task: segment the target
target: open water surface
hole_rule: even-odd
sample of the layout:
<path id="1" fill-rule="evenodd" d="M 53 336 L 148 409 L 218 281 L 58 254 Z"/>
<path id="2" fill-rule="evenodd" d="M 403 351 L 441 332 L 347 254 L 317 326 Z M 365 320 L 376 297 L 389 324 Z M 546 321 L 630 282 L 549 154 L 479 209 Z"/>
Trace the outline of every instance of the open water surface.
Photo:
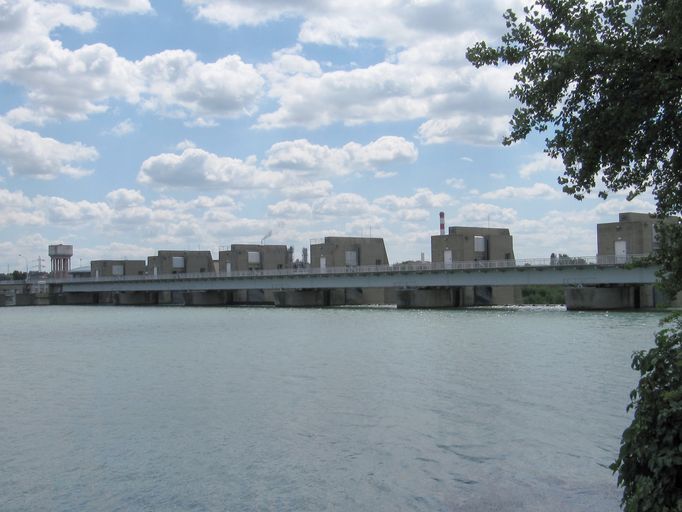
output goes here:
<path id="1" fill-rule="evenodd" d="M 324 511 L 618 511 L 620 494 L 608 465 L 615 459 L 622 431 L 631 421 L 624 409 L 638 375 L 629 368 L 632 350 L 651 347 L 661 313 L 569 313 L 560 308 L 419 311 L 361 308 L 287 310 L 266 308 L 98 307 L 0 308 L 0 511 Z"/>

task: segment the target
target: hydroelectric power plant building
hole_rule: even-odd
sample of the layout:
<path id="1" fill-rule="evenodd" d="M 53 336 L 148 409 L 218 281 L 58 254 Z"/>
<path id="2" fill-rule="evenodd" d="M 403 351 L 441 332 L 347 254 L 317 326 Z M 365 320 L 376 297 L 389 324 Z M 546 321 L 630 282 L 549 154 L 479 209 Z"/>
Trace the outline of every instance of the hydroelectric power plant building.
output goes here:
<path id="1" fill-rule="evenodd" d="M 432 263 L 441 264 L 446 268 L 456 262 L 514 261 L 513 238 L 507 228 L 492 228 L 451 226 L 446 235 L 441 228 L 441 233 L 431 237 L 431 257 Z M 512 287 L 475 286 L 462 288 L 453 291 L 453 305 L 469 306 L 516 304 L 520 302 L 518 288 Z"/>
<path id="2" fill-rule="evenodd" d="M 564 287 L 567 309 L 617 309 L 659 306 L 669 301 L 655 290 L 656 266 L 648 261 L 636 266 L 629 264 L 657 250 L 660 223 L 680 223 L 680 218 L 658 219 L 645 214 L 621 213 L 618 222 L 601 224 L 597 228 L 598 255 L 594 256 L 516 260 L 511 232 L 505 228 L 451 226 L 446 233 L 444 217 L 442 212 L 440 233 L 431 237 L 431 261 L 412 261 L 390 264 L 382 238 L 333 236 L 311 241 L 310 252 L 304 247 L 302 260 L 293 261 L 293 248 L 279 245 L 251 244 L 234 244 L 213 259 L 211 251 L 162 250 L 145 260 L 94 260 L 83 272 L 68 271 L 74 247 L 60 244 L 50 246 L 49 253 L 53 257 L 52 276 L 33 277 L 24 281 L 0 281 L 0 305 L 81 304 L 172 304 L 195 305 L 269 304 L 281 306 L 323 306 L 377 304 L 393 304 L 401 308 L 439 308 L 520 303 L 519 291 L 523 286 L 556 285 Z"/>
<path id="3" fill-rule="evenodd" d="M 659 240 L 658 229 L 661 224 L 678 224 L 682 221 L 681 217 L 671 216 L 662 219 L 649 214 L 628 212 L 621 212 L 617 222 L 597 224 L 597 262 L 627 263 L 633 257 L 644 257 L 654 254 L 659 248 Z M 589 287 L 567 287 L 565 291 L 567 307 L 575 309 L 627 309 L 650 308 L 680 302 L 680 295 L 676 298 L 670 298 L 661 293 L 654 284 L 635 287 L 611 286 Z"/>

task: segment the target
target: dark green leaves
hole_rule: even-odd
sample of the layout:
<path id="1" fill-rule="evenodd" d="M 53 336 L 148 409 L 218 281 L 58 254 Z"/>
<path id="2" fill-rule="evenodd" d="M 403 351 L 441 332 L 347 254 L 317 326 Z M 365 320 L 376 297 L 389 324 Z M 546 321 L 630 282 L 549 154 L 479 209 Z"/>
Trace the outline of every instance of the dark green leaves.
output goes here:
<path id="1" fill-rule="evenodd" d="M 564 180 L 565 190 L 579 198 L 598 187 L 603 198 L 611 191 L 625 190 L 634 196 L 649 188 L 653 189 L 661 215 L 682 212 L 682 40 L 682 0 L 648 0 L 640 2 L 617 0 L 590 2 L 583 0 L 536 0 L 533 6 L 526 8 L 522 20 L 510 10 L 504 14 L 508 31 L 501 38 L 502 44 L 494 48 L 481 41 L 467 51 L 467 57 L 477 68 L 484 65 L 517 64 L 522 65 L 510 95 L 522 103 L 512 116 L 510 136 L 505 140 L 506 145 L 523 139 L 532 131 L 550 131 L 546 150 L 551 156 L 562 158 L 565 168 Z"/>
<path id="2" fill-rule="evenodd" d="M 626 511 L 679 512 L 682 508 L 682 321 L 678 318 L 673 326 L 658 333 L 655 347 L 648 351 L 634 353 L 632 367 L 642 375 L 638 387 L 630 396 L 631 400 L 630 408 L 634 409 L 633 423 L 623 433 L 619 457 L 611 468 L 619 473 L 618 482 L 624 488 L 623 503 Z"/>

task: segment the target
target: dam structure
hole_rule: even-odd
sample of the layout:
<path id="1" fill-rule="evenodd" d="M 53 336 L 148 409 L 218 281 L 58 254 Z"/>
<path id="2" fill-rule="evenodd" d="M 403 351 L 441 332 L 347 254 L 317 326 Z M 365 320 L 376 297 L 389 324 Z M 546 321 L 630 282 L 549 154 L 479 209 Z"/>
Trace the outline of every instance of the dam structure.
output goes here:
<path id="1" fill-rule="evenodd" d="M 233 305 L 235 294 L 250 290 L 268 292 L 277 306 L 303 306 L 312 307 L 349 304 L 348 291 L 384 289 L 382 304 L 394 304 L 401 308 L 420 307 L 457 307 L 478 305 L 464 291 L 497 287 L 515 287 L 535 285 L 559 285 L 576 291 L 583 288 L 609 290 L 593 308 L 587 301 L 574 309 L 592 309 L 634 307 L 648 307 L 652 299 L 644 291 L 656 281 L 657 266 L 641 263 L 641 258 L 630 256 L 625 260 L 614 257 L 571 258 L 566 261 L 547 259 L 470 261 L 341 267 L 314 267 L 285 269 L 139 275 L 74 278 L 57 277 L 46 280 L 51 296 L 61 298 L 57 303 L 72 304 L 150 304 L 181 303 L 187 305 Z"/>
<path id="2" fill-rule="evenodd" d="M 383 238 L 372 237 L 332 236 L 310 240 L 310 248 L 303 247 L 302 260 L 294 259 L 294 248 L 283 244 L 264 244 L 270 233 L 257 244 L 234 244 L 220 248 L 217 261 L 210 250 L 161 250 L 143 260 L 111 259 L 91 261 L 89 267 L 69 269 L 74 246 L 61 244 L 48 246 L 54 267 L 50 275 L 32 276 L 24 282 L 0 282 L 0 305 L 91 304 L 147 305 L 156 304 L 199 305 L 270 305 L 290 307 L 390 304 L 402 308 L 439 308 L 522 304 L 522 287 L 535 286 L 563 286 L 566 309 L 635 309 L 682 304 L 682 294 L 672 298 L 664 296 L 655 286 L 658 270 L 650 258 L 660 249 L 659 230 L 662 225 L 682 223 L 679 217 L 658 218 L 648 214 L 625 212 L 620 214 L 617 222 L 597 224 L 597 256 L 574 257 L 552 253 L 549 258 L 517 259 L 514 252 L 514 239 L 508 228 L 460 226 L 445 227 L 445 213 L 440 211 L 440 232 L 431 237 L 431 261 L 410 261 L 390 264 Z"/>

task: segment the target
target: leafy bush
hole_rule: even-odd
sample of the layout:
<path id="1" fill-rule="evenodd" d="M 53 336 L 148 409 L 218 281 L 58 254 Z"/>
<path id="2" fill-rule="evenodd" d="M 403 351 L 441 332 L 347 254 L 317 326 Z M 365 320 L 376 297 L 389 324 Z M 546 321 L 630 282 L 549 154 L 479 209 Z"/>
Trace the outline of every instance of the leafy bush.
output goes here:
<path id="1" fill-rule="evenodd" d="M 622 503 L 626 512 L 682 512 L 682 318 L 678 315 L 670 327 L 662 330 L 657 334 L 655 347 L 648 351 L 638 351 L 633 356 L 632 367 L 642 375 L 637 388 L 631 392 L 629 410 L 634 409 L 633 423 L 623 433 L 619 457 L 610 469 L 619 473 L 618 482 L 624 489 Z"/>

